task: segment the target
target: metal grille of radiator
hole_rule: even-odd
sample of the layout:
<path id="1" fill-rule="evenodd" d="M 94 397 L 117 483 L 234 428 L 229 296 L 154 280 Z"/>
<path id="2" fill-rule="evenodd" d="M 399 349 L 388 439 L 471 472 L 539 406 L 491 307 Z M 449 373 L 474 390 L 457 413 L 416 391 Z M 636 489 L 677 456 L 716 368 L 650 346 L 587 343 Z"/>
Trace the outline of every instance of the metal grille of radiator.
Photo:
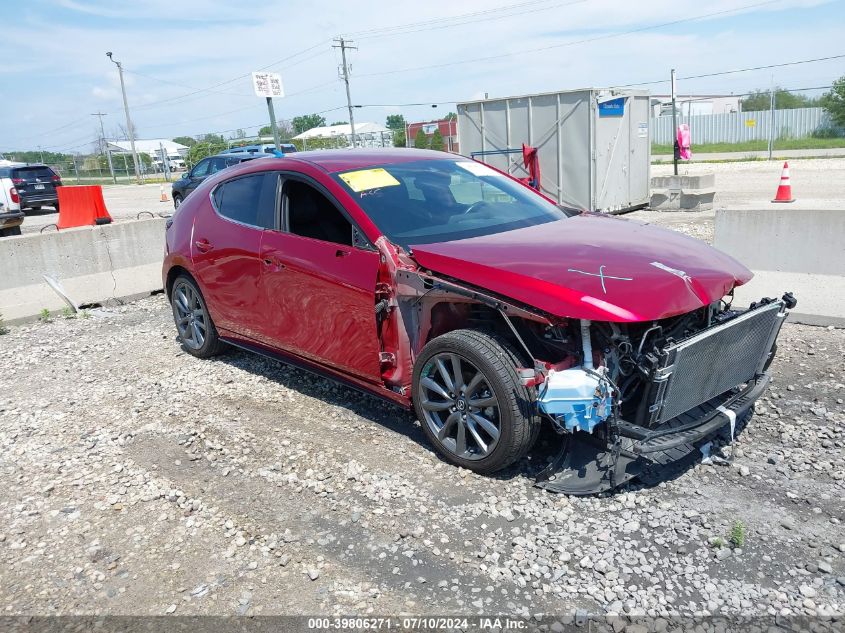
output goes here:
<path id="1" fill-rule="evenodd" d="M 761 371 L 785 317 L 782 302 L 777 301 L 745 313 L 723 324 L 713 327 L 682 341 L 666 347 L 660 368 L 657 372 L 653 392 L 657 394 L 650 410 L 652 424 L 665 422 L 751 379 Z"/>

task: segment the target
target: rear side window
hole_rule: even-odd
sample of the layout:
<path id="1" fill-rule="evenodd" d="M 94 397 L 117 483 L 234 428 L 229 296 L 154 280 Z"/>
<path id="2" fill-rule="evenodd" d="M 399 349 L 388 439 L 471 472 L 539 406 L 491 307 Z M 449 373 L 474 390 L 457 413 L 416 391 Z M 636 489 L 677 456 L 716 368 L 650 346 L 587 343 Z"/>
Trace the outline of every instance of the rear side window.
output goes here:
<path id="1" fill-rule="evenodd" d="M 256 227 L 272 229 L 276 228 L 276 194 L 278 175 L 274 173 L 260 173 L 246 176 L 225 182 L 218 186 L 214 193 L 214 200 L 219 214 L 233 221 Z"/>
<path id="2" fill-rule="evenodd" d="M 50 180 L 55 174 L 49 167 L 26 167 L 24 168 L 19 168 L 13 169 L 13 177 L 30 181 L 38 179 L 43 180 Z"/>
<path id="3" fill-rule="evenodd" d="M 8 168 L 0 168 L 0 178 L 10 178 L 11 176 L 11 170 Z"/>

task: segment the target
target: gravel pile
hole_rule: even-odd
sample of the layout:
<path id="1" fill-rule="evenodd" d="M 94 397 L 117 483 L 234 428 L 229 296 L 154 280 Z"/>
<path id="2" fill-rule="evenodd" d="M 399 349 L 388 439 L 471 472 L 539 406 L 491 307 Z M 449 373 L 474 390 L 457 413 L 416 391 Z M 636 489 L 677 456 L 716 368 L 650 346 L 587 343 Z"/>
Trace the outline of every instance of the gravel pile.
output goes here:
<path id="1" fill-rule="evenodd" d="M 701 464 L 652 487 L 634 486 L 601 498 L 569 498 L 532 488 L 530 476 L 553 451 L 553 434 L 522 463 L 492 479 L 444 464 L 430 451 L 412 414 L 292 368 L 237 351 L 213 361 L 199 361 L 179 350 L 166 300 L 159 295 L 97 315 L 15 327 L 0 339 L 0 487 L 0 601 L 7 614 L 163 614 L 392 613 L 610 613 L 657 616 L 711 614 L 840 616 L 845 610 L 845 530 L 842 525 L 845 484 L 845 387 L 842 373 L 845 332 L 788 323 L 783 330 L 772 387 L 735 445 L 730 465 Z"/>

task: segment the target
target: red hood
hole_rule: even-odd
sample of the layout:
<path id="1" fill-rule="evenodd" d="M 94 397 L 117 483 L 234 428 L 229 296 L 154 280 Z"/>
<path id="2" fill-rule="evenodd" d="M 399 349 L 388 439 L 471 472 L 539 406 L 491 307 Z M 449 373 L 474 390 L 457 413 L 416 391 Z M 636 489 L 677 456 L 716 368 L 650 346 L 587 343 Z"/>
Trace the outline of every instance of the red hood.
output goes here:
<path id="1" fill-rule="evenodd" d="M 702 242 L 674 231 L 648 225 L 642 222 L 592 214 L 584 214 L 568 219 L 492 235 L 441 243 L 411 246 L 413 256 L 422 267 L 531 306 L 557 316 L 602 321 L 633 322 L 661 319 L 689 312 L 712 303 L 751 278 L 753 274 L 736 260 Z"/>

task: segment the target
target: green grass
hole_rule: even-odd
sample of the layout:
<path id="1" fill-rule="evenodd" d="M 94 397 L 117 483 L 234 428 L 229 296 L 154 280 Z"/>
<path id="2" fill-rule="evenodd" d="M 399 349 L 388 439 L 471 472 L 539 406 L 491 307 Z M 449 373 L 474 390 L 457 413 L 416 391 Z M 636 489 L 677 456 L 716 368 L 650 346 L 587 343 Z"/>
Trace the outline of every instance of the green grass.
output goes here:
<path id="1" fill-rule="evenodd" d="M 845 138 L 807 138 L 803 139 L 786 139 L 776 140 L 774 144 L 774 150 L 815 149 L 845 148 Z M 766 151 L 768 147 L 767 141 L 748 141 L 737 143 L 719 143 L 692 145 L 693 156 L 704 153 L 748 152 L 757 151 Z M 652 155 L 671 155 L 673 151 L 672 145 L 652 144 Z"/>
<path id="2" fill-rule="evenodd" d="M 739 548 L 743 547 L 746 541 L 747 529 L 742 521 L 736 520 L 732 526 L 729 535 L 729 539 L 732 545 Z"/>

